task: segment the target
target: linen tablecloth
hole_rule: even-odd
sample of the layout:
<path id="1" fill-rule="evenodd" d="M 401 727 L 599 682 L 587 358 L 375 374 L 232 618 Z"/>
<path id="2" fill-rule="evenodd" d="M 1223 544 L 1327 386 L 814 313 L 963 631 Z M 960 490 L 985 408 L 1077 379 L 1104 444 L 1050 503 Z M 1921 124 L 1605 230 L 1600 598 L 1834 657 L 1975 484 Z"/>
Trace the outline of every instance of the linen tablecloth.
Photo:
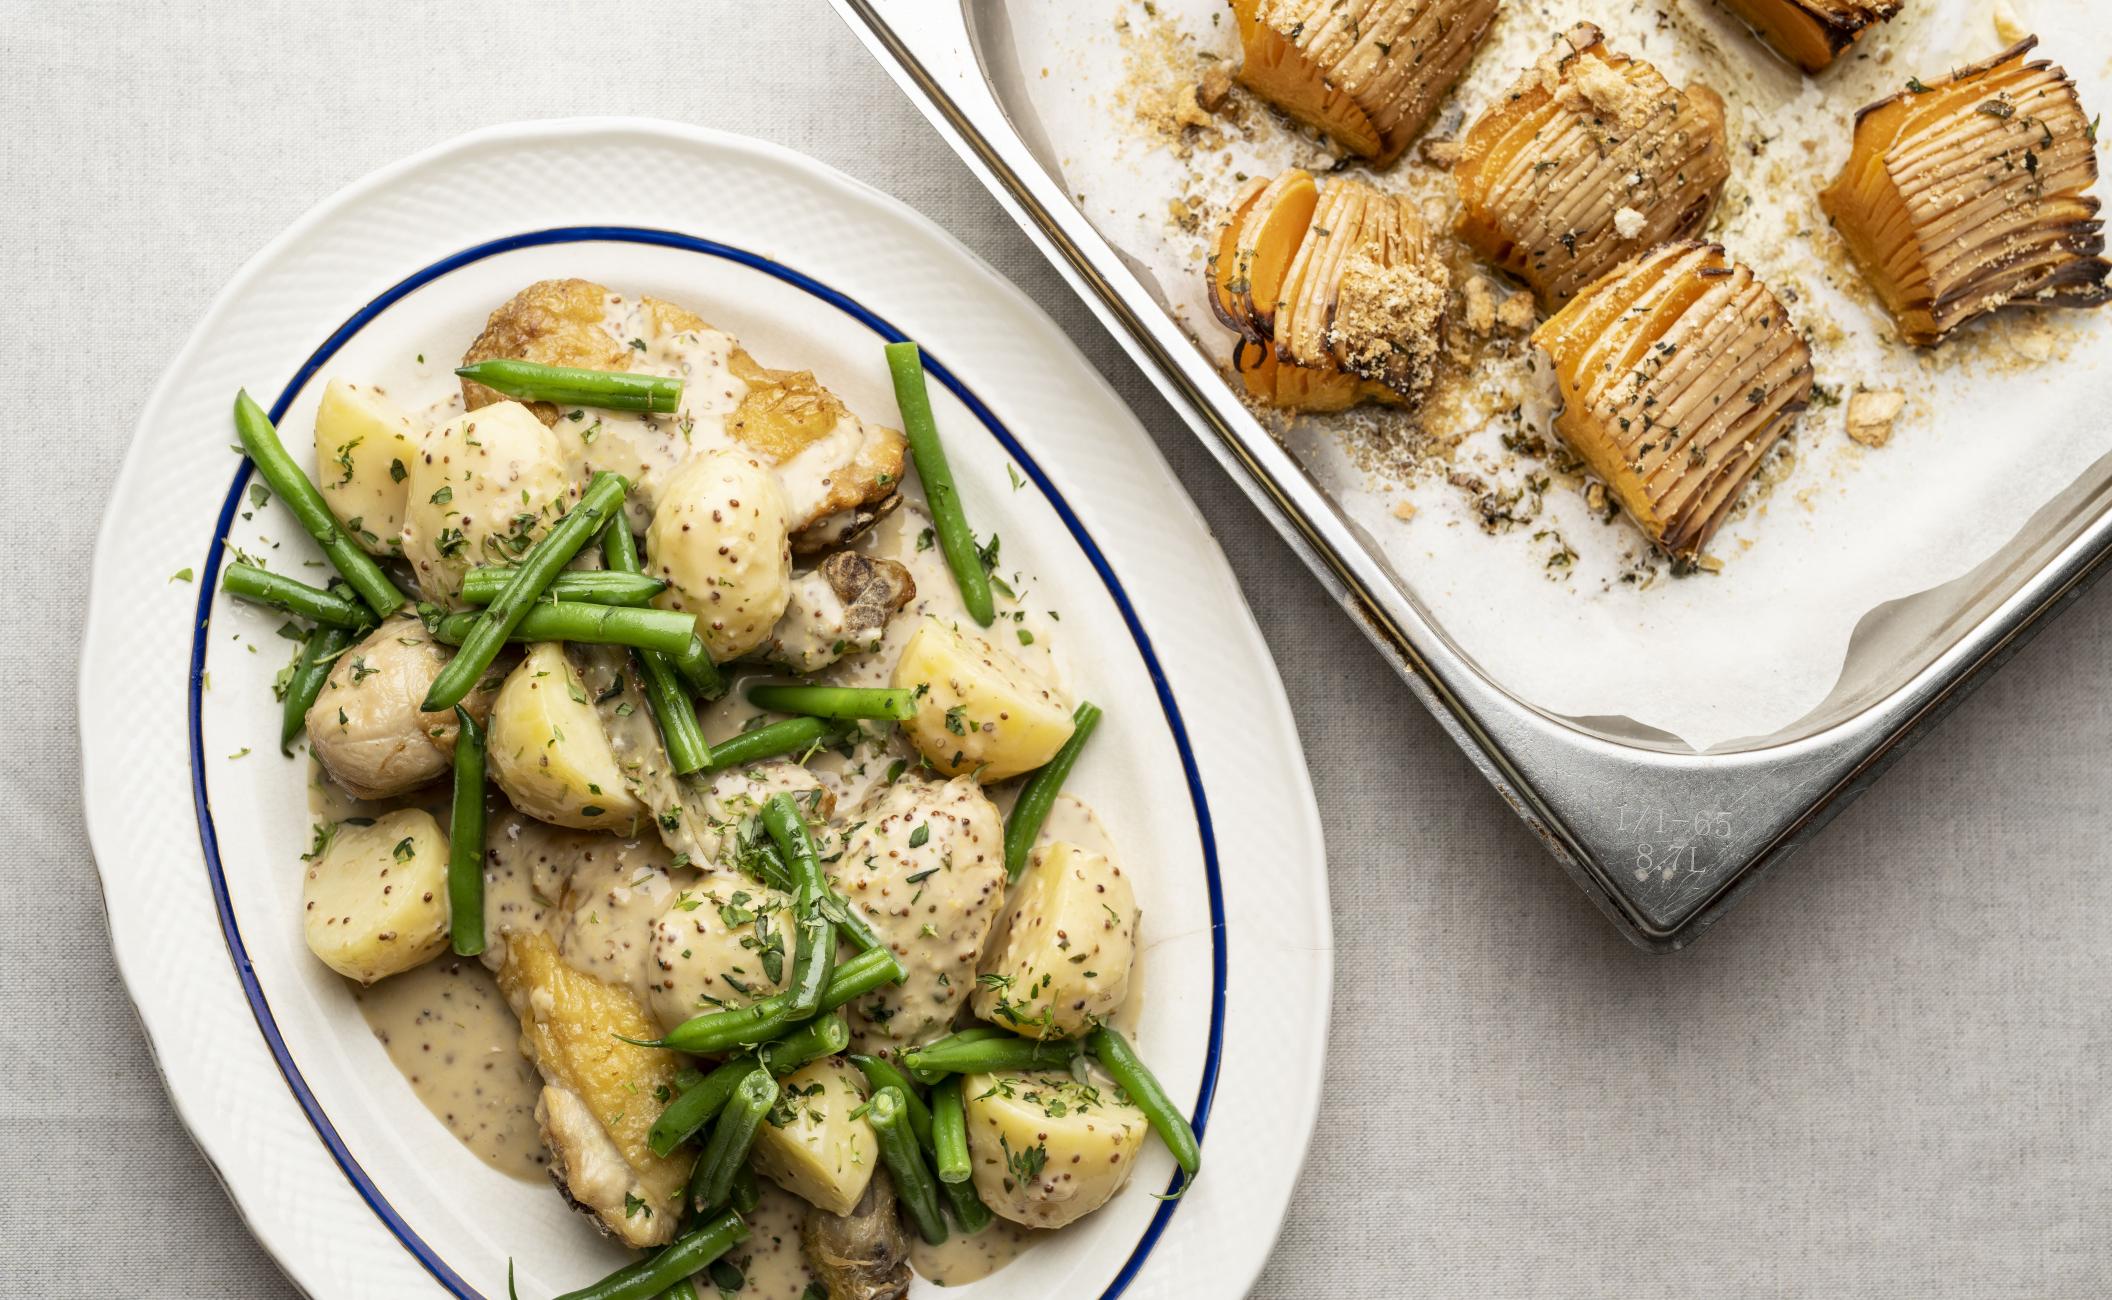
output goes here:
<path id="1" fill-rule="evenodd" d="M 1275 653 L 1303 733 L 1330 845 L 1338 966 L 1326 1098 L 1300 1193 L 1257 1296 L 2101 1296 L 2112 1294 L 2112 818 L 2112 595 L 2087 596 L 1691 952 L 1653 959 L 1624 943 L 1513 818 L 1055 275 L 830 13 L 817 3 L 154 4 L 13 5 L 0 26 L 0 398 L 10 462 L 0 475 L 8 611 L 0 621 L 0 681 L 7 683 L 0 933 L 0 1294 L 280 1297 L 293 1290 L 244 1230 L 171 1111 L 114 971 L 79 809 L 74 669 L 86 564 L 101 504 L 149 385 L 235 267 L 312 204 L 378 165 L 467 129 L 513 119 L 608 112 L 660 116 L 765 136 L 843 169 L 929 214 L 1043 303 L 1130 400 L 1217 531 Z"/>

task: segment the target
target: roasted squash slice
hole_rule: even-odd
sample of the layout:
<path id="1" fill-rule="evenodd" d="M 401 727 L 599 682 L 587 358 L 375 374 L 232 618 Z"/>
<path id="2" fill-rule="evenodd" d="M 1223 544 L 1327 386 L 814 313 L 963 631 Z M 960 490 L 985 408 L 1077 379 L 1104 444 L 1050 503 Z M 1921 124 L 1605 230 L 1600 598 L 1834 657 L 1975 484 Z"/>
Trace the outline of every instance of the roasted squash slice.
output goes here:
<path id="1" fill-rule="evenodd" d="M 1902 0 L 1724 0 L 1725 6 L 1747 22 L 1762 39 L 1784 57 L 1807 72 L 1819 72 L 1830 65 L 1870 28 L 1894 17 L 1902 9 Z"/>
<path id="2" fill-rule="evenodd" d="M 1745 267 L 1728 262 L 1719 246 L 1688 242 L 1651 250 L 1588 286 L 1535 332 L 1533 340 L 1551 355 L 1563 404 L 1554 426 L 1656 545 L 1677 560 L 1695 560 L 1727 515 L 1765 455 L 1808 399 L 1813 380 L 1809 350 L 1774 294 Z"/>
<path id="3" fill-rule="evenodd" d="M 1286 273 L 1310 225 L 1320 195 L 1310 173 L 1294 168 L 1279 175 L 1264 188 L 1235 233 L 1233 252 L 1234 285 L 1238 288 L 1239 317 L 1245 322 L 1244 334 L 1258 341 L 1268 339 L 1278 305 L 1277 298 Z"/>
<path id="4" fill-rule="evenodd" d="M 1238 237 L 1246 217 L 1271 182 L 1267 177 L 1255 177 L 1246 181 L 1226 208 L 1224 217 L 1216 229 L 1208 258 L 1207 271 L 1211 286 L 1210 303 L 1214 314 L 1227 327 L 1244 336 L 1250 332 L 1250 326 L 1245 311 L 1248 282 L 1247 272 L 1239 263 L 1237 255 Z"/>
<path id="5" fill-rule="evenodd" d="M 1281 408 L 1312 411 L 1340 410 L 1364 400 L 1403 402 L 1418 398 L 1434 374 L 1450 278 L 1413 203 L 1354 181 L 1337 181 L 1320 193 L 1308 174 L 1294 169 L 1259 187 L 1251 182 L 1235 200 L 1220 231 L 1209 269 L 1213 307 L 1222 320 L 1240 334 L 1233 365 L 1252 396 Z"/>
<path id="6" fill-rule="evenodd" d="M 1706 87 L 1673 88 L 1650 63 L 1609 52 L 1598 28 L 1585 22 L 1567 33 L 1555 50 L 1474 123 L 1465 135 L 1456 172 L 1463 204 L 1457 232 L 1482 257 L 1527 283 L 1549 310 L 1559 306 L 1614 265 L 1660 243 L 1692 238 L 1705 226 L 1729 173 L 1721 100 Z"/>
<path id="7" fill-rule="evenodd" d="M 2108 266 L 2097 198 L 2086 193 L 2097 177 L 2092 125 L 2064 71 L 2043 60 L 2026 62 L 2034 36 L 1996 57 L 1867 107 L 1857 115 L 1851 156 L 1819 200 L 1907 342 L 1932 346 L 1964 322 L 2008 304 L 2090 307 L 2106 302 Z"/>
<path id="8" fill-rule="evenodd" d="M 1349 152 L 1384 165 L 1396 160 L 1418 134 L 1465 67 L 1497 8 L 1497 0 L 1231 0 L 1244 51 L 1240 82 L 1299 121 L 1320 130 Z"/>

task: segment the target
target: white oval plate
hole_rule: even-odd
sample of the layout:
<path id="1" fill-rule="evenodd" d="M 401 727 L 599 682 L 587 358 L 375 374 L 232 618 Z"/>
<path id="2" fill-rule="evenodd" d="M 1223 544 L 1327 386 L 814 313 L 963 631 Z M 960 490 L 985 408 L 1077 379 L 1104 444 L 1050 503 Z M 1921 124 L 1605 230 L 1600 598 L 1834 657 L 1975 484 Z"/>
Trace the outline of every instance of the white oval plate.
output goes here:
<path id="1" fill-rule="evenodd" d="M 1227 1297 L 1246 1291 L 1279 1227 L 1316 1113 L 1332 971 L 1324 857 L 1309 778 L 1278 678 L 1219 548 L 1134 417 L 1045 315 L 940 229 L 883 195 L 786 151 L 738 137 L 655 121 L 598 119 L 516 125 L 465 136 L 377 173 L 320 205 L 251 261 L 214 303 L 147 403 L 100 532 L 82 662 L 83 792 L 117 959 L 179 1111 L 255 1233 L 303 1289 L 318 1296 L 504 1295 L 510 1258 L 526 1298 L 585 1283 L 623 1258 L 546 1188 L 510 1180 L 476 1161 L 425 1111 L 374 1040 L 340 980 L 307 955 L 299 932 L 299 862 L 309 831 L 304 764 L 279 757 L 269 680 L 287 656 L 274 616 L 215 596 L 221 537 L 289 559 L 314 553 L 278 505 L 253 512 L 231 442 L 231 395 L 244 385 L 286 419 L 288 444 L 302 460 L 322 378 L 409 372 L 437 383 L 492 307 L 533 278 L 573 274 L 683 302 L 737 335 L 768 365 L 808 367 L 869 418 L 893 418 L 881 342 L 916 336 L 933 360 L 933 396 L 972 518 L 1004 536 L 1006 564 L 1036 573 L 1047 606 L 1061 610 L 1074 689 L 1108 711 L 1072 786 L 1101 813 L 1132 863 L 1144 913 L 1142 1050 L 1204 1135 L 1207 1175 L 1180 1201 L 1159 1201 L 1173 1166 L 1155 1143 L 1117 1201 L 968 1293 L 1024 1297 Z"/>

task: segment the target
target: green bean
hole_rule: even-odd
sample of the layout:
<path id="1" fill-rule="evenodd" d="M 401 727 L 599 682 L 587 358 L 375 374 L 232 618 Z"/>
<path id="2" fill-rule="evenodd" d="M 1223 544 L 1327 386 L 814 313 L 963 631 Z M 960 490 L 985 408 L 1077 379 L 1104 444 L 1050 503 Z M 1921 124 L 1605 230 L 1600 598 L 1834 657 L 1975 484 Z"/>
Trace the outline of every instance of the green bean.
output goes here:
<path id="1" fill-rule="evenodd" d="M 627 606 L 646 606 L 667 584 L 661 580 L 638 573 L 617 570 L 612 567 L 604 570 L 567 570 L 559 574 L 543 594 L 553 600 Z M 516 569 L 510 565 L 486 565 L 470 569 L 463 576 L 460 598 L 463 603 L 474 606 L 489 605 L 512 579 Z"/>
<path id="2" fill-rule="evenodd" d="M 913 463 L 923 484 L 938 543 L 958 586 L 966 608 L 978 626 L 989 627 L 995 616 L 990 583 L 939 437 L 928 394 L 919 345 L 906 341 L 886 345 L 885 352 Z"/>
<path id="3" fill-rule="evenodd" d="M 866 688 L 821 686 L 798 684 L 767 684 L 750 688 L 748 700 L 761 709 L 797 715 L 843 719 L 877 719 L 905 721 L 915 717 L 917 709 L 913 690 L 905 688 Z"/>
<path id="4" fill-rule="evenodd" d="M 839 720 L 804 717 L 781 721 L 740 734 L 712 747 L 706 767 L 714 771 L 793 753 L 801 753 L 814 746 L 836 743 L 856 733 L 856 723 Z"/>
<path id="5" fill-rule="evenodd" d="M 736 1294 L 745 1286 L 746 1279 L 743 1271 L 726 1259 L 722 1258 L 712 1262 L 707 1268 L 706 1273 L 710 1278 L 713 1286 L 723 1294 Z"/>
<path id="6" fill-rule="evenodd" d="M 759 1131 L 778 1096 L 778 1086 L 767 1070 L 757 1065 L 740 1082 L 713 1125 L 711 1136 L 692 1174 L 689 1189 L 690 1204 L 697 1212 L 708 1213 L 727 1203 L 735 1177 L 746 1160 Z"/>
<path id="7" fill-rule="evenodd" d="M 933 1150 L 933 1120 L 931 1112 L 919 1098 L 910 1079 L 891 1062 L 874 1056 L 859 1054 L 848 1058 L 865 1076 L 872 1091 L 891 1086 L 897 1088 L 903 1096 L 905 1115 L 921 1146 L 928 1152 Z M 991 1212 L 983 1205 L 971 1181 L 959 1183 L 940 1183 L 940 1190 L 947 1198 L 957 1223 L 970 1235 L 980 1231 L 991 1222 Z"/>
<path id="8" fill-rule="evenodd" d="M 459 367 L 454 373 L 516 399 L 620 411 L 671 414 L 678 411 L 684 382 L 678 378 L 620 371 L 607 371 L 545 365 L 524 360 L 497 358 Z"/>
<path id="9" fill-rule="evenodd" d="M 943 1183 L 962 1183 L 971 1177 L 971 1168 L 964 1105 L 960 1077 L 956 1075 L 943 1080 L 934 1087 L 930 1105 L 932 1120 L 932 1146 L 937 1176 Z"/>
<path id="10" fill-rule="evenodd" d="M 641 649 L 636 652 L 646 697 L 671 764 L 678 777 L 699 770 L 708 759 L 709 751 L 693 704 L 668 655 L 660 651 Z M 635 541 L 623 509 L 614 512 L 603 532 L 602 551 L 608 571 L 600 577 L 642 579 Z M 695 643 L 693 616 L 690 643 Z"/>
<path id="11" fill-rule="evenodd" d="M 744 1163 L 736 1175 L 730 1195 L 730 1203 L 733 1209 L 744 1216 L 754 1211 L 760 1200 L 760 1187 L 751 1162 Z"/>
<path id="12" fill-rule="evenodd" d="M 323 626 L 311 632 L 304 643 L 288 681 L 282 708 L 281 752 L 290 756 L 292 740 L 300 734 L 305 724 L 305 716 L 325 684 L 335 660 L 358 641 L 358 636 L 353 630 Z"/>
<path id="13" fill-rule="evenodd" d="M 955 1219 L 965 1234 L 972 1235 L 980 1232 L 992 1222 L 992 1212 L 982 1203 L 972 1180 L 955 1183 L 940 1183 L 940 1189 L 947 1197 Z"/>
<path id="14" fill-rule="evenodd" d="M 266 413 L 245 391 L 238 391 L 234 406 L 234 420 L 240 442 L 260 474 L 325 553 L 332 564 L 379 618 L 387 618 L 405 603 L 405 597 L 370 556 L 363 552 L 338 524 L 318 490 L 287 453 Z M 444 709 L 456 701 L 450 700 L 435 706 Z"/>
<path id="15" fill-rule="evenodd" d="M 1079 1052 L 1079 1043 L 1068 1041 L 1039 1042 L 1022 1038 L 1006 1036 L 962 1042 L 947 1039 L 901 1054 L 902 1066 L 914 1076 L 923 1072 L 941 1075 L 1066 1068 Z"/>
<path id="16" fill-rule="evenodd" d="M 724 693 L 726 686 L 725 680 L 710 657 L 700 638 L 693 636 L 686 651 L 673 659 L 674 665 L 694 694 L 703 699 L 715 699 Z"/>
<path id="17" fill-rule="evenodd" d="M 660 1294 L 659 1300 L 701 1300 L 693 1281 L 687 1276 L 677 1281 Z"/>
<path id="18" fill-rule="evenodd" d="M 799 1021 L 815 1013 L 825 993 L 836 947 L 835 923 L 817 904 L 830 893 L 805 819 L 790 794 L 779 793 L 767 801 L 761 818 L 795 883 L 797 913 L 793 973 L 785 995 L 787 1017 Z"/>
<path id="19" fill-rule="evenodd" d="M 623 1039 L 640 1046 L 671 1049 L 692 1055 L 711 1056 L 773 1039 L 787 1028 L 784 994 L 775 994 L 744 1007 L 715 1011 L 691 1018 L 659 1040 Z M 901 982 L 906 971 L 890 951 L 878 947 L 838 964 L 830 977 L 816 1014 L 826 1014 L 885 984 Z"/>
<path id="20" fill-rule="evenodd" d="M 841 894 L 832 892 L 822 900 L 821 906 L 836 923 L 840 933 L 861 953 L 883 947 L 883 942 L 859 909 Z"/>
<path id="21" fill-rule="evenodd" d="M 1195 1132 L 1124 1037 L 1116 1030 L 1102 1023 L 1093 1030 L 1086 1041 L 1091 1052 L 1142 1112 L 1184 1172 L 1192 1179 L 1200 1170 L 1200 1151 Z"/>
<path id="22" fill-rule="evenodd" d="M 324 625 L 362 631 L 375 625 L 373 615 L 364 605 L 330 591 L 321 590 L 258 567 L 238 562 L 227 565 L 222 574 L 222 588 L 232 596 L 253 603 L 271 606 Z"/>
<path id="23" fill-rule="evenodd" d="M 486 838 L 485 736 L 465 707 L 457 705 L 458 732 L 453 755 L 453 786 L 450 820 L 450 855 L 447 880 L 452 948 L 458 956 L 475 956 L 485 951 L 484 900 L 484 862 Z"/>
<path id="24" fill-rule="evenodd" d="M 592 536 L 599 532 L 610 514 L 622 508 L 629 484 L 620 474 L 596 472 L 573 509 L 522 557 L 509 584 L 476 620 L 454 658 L 436 676 L 420 708 L 428 712 L 448 708 L 467 695 L 518 626 L 537 606 L 538 598 Z M 573 609 L 591 608 L 610 614 L 640 614 L 646 612 L 610 607 L 569 606 Z"/>
<path id="25" fill-rule="evenodd" d="M 1008 883 L 1016 883 L 1024 869 L 1056 798 L 1102 715 L 1100 708 L 1089 701 L 1081 704 L 1074 713 L 1074 731 L 1050 760 L 1026 779 L 1005 826 L 1004 845 Z"/>
<path id="26" fill-rule="evenodd" d="M 774 1077 L 783 1077 L 816 1060 L 841 1052 L 848 1046 L 850 1034 L 848 1025 L 843 1015 L 833 1012 L 814 1019 L 781 1037 L 759 1046 L 755 1055 Z"/>
<path id="27" fill-rule="evenodd" d="M 647 1300 L 702 1269 L 747 1238 L 749 1229 L 737 1213 L 727 1211 L 698 1227 L 655 1254 L 618 1270 L 591 1286 L 563 1294 L 554 1300 Z"/>
<path id="28" fill-rule="evenodd" d="M 1016 1037 L 1013 1031 L 986 1025 L 977 1025 L 959 1030 L 925 1046 L 940 1048 L 942 1054 L 974 1043 L 996 1040 L 1009 1040 Z M 911 1068 L 907 1071 L 919 1084 L 930 1087 L 946 1077 L 949 1071 L 918 1068 Z"/>
<path id="29" fill-rule="evenodd" d="M 800 907 L 816 906 L 861 953 L 883 946 L 880 938 L 863 916 L 842 896 L 832 891 L 824 873 L 806 821 L 792 795 L 780 793 L 768 802 L 762 815 L 781 864 L 791 863 L 785 870 L 800 898 Z"/>
<path id="30" fill-rule="evenodd" d="M 742 1080 L 757 1068 L 758 1062 L 754 1056 L 742 1055 L 723 1063 L 680 1092 L 663 1110 L 648 1132 L 648 1145 L 657 1156 L 665 1157 L 718 1116 Z"/>
<path id="31" fill-rule="evenodd" d="M 744 867 L 765 883 L 785 893 L 794 893 L 796 886 L 776 846 L 765 836 L 750 840 L 747 855 L 742 860 Z"/>
<path id="32" fill-rule="evenodd" d="M 743 1079 L 761 1065 L 777 1078 L 792 1073 L 808 1063 L 843 1050 L 849 1042 L 849 1026 L 839 1014 L 818 1018 L 760 1046 L 754 1054 L 742 1054 L 691 1080 L 663 1110 L 649 1131 L 648 1142 L 655 1154 L 664 1157 L 715 1118 Z"/>
<path id="33" fill-rule="evenodd" d="M 793 795 L 781 792 L 772 796 L 764 805 L 762 821 L 787 867 L 796 889 L 798 906 L 803 909 L 811 908 L 830 891 L 807 822 Z"/>
<path id="34" fill-rule="evenodd" d="M 651 650 L 680 644 L 692 634 L 693 616 L 685 613 L 583 602 L 534 603 L 506 638 L 515 643 L 563 641 L 585 644 L 608 644 Z M 430 626 L 433 638 L 445 644 L 465 645 L 482 624 L 483 614 L 455 613 L 442 616 Z"/>
<path id="35" fill-rule="evenodd" d="M 693 1055 L 711 1056 L 752 1046 L 777 1036 L 788 1027 L 783 998 L 773 994 L 742 1007 L 721 1009 L 692 1017 L 658 1040 L 634 1040 L 638 1045 L 667 1048 Z"/>
<path id="36" fill-rule="evenodd" d="M 848 1059 L 866 1077 L 871 1092 L 893 1086 L 901 1092 L 906 1116 L 919 1142 L 928 1149 L 932 1139 L 932 1116 L 925 1104 L 919 1097 L 911 1080 L 891 1062 L 883 1058 L 864 1054 L 853 1054 Z"/>
<path id="37" fill-rule="evenodd" d="M 818 1013 L 822 999 L 826 996 L 837 944 L 834 924 L 824 915 L 816 911 L 797 919 L 795 926 L 795 942 L 792 974 L 783 995 L 786 999 L 785 1014 L 788 1020 L 801 1021 Z"/>
<path id="38" fill-rule="evenodd" d="M 881 1158 L 892 1179 L 898 1197 L 924 1240 L 934 1245 L 945 1242 L 949 1233 L 940 1210 L 936 1185 L 905 1115 L 906 1104 L 903 1092 L 892 1085 L 877 1090 L 867 1104 L 866 1117 L 877 1138 Z"/>
<path id="39" fill-rule="evenodd" d="M 837 966 L 819 1008 L 820 1014 L 830 1012 L 880 987 L 901 982 L 907 974 L 900 962 L 890 950 L 881 947 L 865 951 Z"/>

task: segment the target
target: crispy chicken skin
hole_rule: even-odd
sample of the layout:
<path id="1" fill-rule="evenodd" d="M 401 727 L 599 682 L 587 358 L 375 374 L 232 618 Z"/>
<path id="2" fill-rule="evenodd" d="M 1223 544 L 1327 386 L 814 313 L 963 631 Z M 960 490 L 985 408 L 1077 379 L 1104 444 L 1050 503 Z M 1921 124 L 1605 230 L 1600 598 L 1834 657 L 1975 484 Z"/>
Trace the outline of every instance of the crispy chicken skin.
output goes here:
<path id="1" fill-rule="evenodd" d="M 718 421 L 725 440 L 753 452 L 786 477 L 795 533 L 847 515 L 867 514 L 896 494 L 904 472 L 906 439 L 897 431 L 862 421 L 807 371 L 772 370 L 761 365 L 745 349 L 686 308 L 647 296 L 632 303 L 606 286 L 579 278 L 532 283 L 494 311 L 462 359 L 465 365 L 496 358 L 522 359 L 549 365 L 601 370 L 682 373 L 682 352 L 664 345 L 696 341 L 715 357 L 723 349 L 723 371 L 685 374 L 684 415 L 696 422 Z M 664 418 L 647 437 L 633 436 L 588 449 L 616 462 L 604 466 L 627 474 L 651 493 L 650 477 L 668 472 L 691 452 L 721 443 L 720 434 Z M 489 387 L 464 379 L 463 398 L 471 410 L 505 399 Z M 567 414 L 550 402 L 528 404 L 543 422 L 554 427 Z"/>
<path id="2" fill-rule="evenodd" d="M 651 1152 L 647 1135 L 663 1104 L 655 1098 L 671 1094 L 679 1063 L 673 1052 L 635 1046 L 616 1037 L 653 1038 L 659 1027 L 631 992 L 569 967 L 548 934 L 510 931 L 498 971 L 498 984 L 521 1023 L 523 1044 L 546 1081 L 535 1111 L 551 1156 L 551 1176 L 563 1193 L 611 1234 L 634 1248 L 660 1245 L 672 1240 L 690 1164 L 686 1154 L 664 1159 Z"/>

